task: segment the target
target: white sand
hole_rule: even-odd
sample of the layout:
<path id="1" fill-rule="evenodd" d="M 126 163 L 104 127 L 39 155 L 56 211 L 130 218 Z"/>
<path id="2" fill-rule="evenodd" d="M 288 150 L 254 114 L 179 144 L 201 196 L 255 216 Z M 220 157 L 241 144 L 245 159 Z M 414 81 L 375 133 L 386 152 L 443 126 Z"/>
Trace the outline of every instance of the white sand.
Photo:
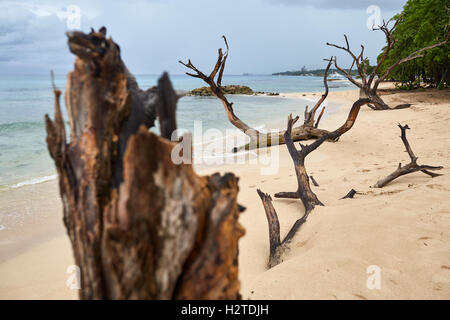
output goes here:
<path id="1" fill-rule="evenodd" d="M 414 103 L 410 109 L 387 111 L 373 111 L 364 106 L 354 127 L 336 143 L 325 143 L 307 158 L 307 169 L 321 185 L 312 189 L 326 206 L 316 208 L 293 240 L 284 262 L 270 270 L 266 269 L 268 257 L 268 229 L 263 207 L 256 191 L 257 187 L 271 194 L 281 191 L 294 191 L 296 187 L 295 171 L 285 146 L 280 146 L 280 168 L 277 174 L 265 176 L 260 174 L 261 166 L 248 164 L 220 167 L 219 172 L 234 171 L 240 178 L 239 202 L 248 208 L 240 218 L 247 232 L 240 242 L 240 273 L 243 299 L 450 299 L 450 90 L 393 94 L 382 97 L 390 104 Z M 66 289 L 66 268 L 73 263 L 69 240 L 63 233 L 60 205 L 54 205 L 48 214 L 56 231 L 52 231 L 56 238 L 38 244 L 33 242 L 34 236 L 21 244 L 28 250 L 14 257 L 10 257 L 0 264 L 0 299 L 14 298 L 43 299 L 76 298 L 76 290 Z M 382 189 L 370 188 L 378 179 L 392 172 L 401 161 L 406 164 L 409 160 L 399 136 L 398 122 L 411 126 L 407 136 L 420 164 L 443 165 L 442 177 L 432 178 L 420 172 L 401 177 Z M 280 219 L 282 236 L 304 212 L 300 200 L 273 199 Z M 344 104 L 338 113 L 323 121 L 321 128 L 334 129 L 342 123 L 358 93 L 358 91 L 331 92 L 328 100 Z M 371 265 L 379 266 L 381 271 L 381 289 L 369 290 L 366 285 L 368 275 L 365 270 Z M 58 197 L 56 182 L 48 182 L 33 187 L 49 189 L 42 201 L 47 202 Z M 363 194 L 352 199 L 340 200 L 352 187 Z M 201 172 L 207 174 L 218 170 L 210 167 Z M 0 230 L 0 244 L 6 241 Z M 321 93 L 317 93 L 306 97 L 318 98 Z M 10 242 L 16 236 L 9 234 Z"/>

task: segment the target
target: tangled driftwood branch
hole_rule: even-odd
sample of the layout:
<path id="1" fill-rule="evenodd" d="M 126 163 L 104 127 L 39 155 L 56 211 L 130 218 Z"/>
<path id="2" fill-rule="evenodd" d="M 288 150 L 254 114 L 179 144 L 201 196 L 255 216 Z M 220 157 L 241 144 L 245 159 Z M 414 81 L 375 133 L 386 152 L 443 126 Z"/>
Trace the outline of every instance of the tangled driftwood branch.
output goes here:
<path id="1" fill-rule="evenodd" d="M 309 183 L 310 179 L 305 167 L 305 160 L 308 155 L 319 147 L 322 143 L 328 139 L 335 140 L 352 128 L 359 112 L 361 106 L 367 103 L 369 99 L 359 99 L 354 103 L 344 124 L 334 131 L 324 135 L 309 145 L 304 145 L 300 144 L 302 150 L 297 150 L 291 137 L 292 127 L 298 119 L 298 116 L 294 118 L 289 114 L 287 125 L 287 129 L 284 134 L 287 148 L 293 161 L 296 174 L 298 187 L 296 191 L 292 192 L 280 192 L 275 194 L 276 198 L 300 199 L 302 201 L 305 211 L 302 217 L 296 221 L 284 239 L 280 242 L 280 232 L 278 216 L 272 204 L 272 198 L 267 194 L 258 189 L 257 192 L 261 199 L 264 206 L 269 227 L 270 253 L 268 267 L 272 267 L 280 263 L 282 258 L 282 253 L 291 239 L 292 239 L 301 226 L 306 220 L 311 211 L 318 205 L 323 207 L 323 204 L 312 190 Z"/>
<path id="2" fill-rule="evenodd" d="M 187 75 L 201 79 L 209 85 L 212 93 L 222 101 L 230 123 L 249 137 L 250 142 L 246 145 L 233 148 L 233 152 L 244 150 L 248 150 L 257 148 L 285 143 L 284 136 L 284 132 L 274 133 L 264 133 L 250 126 L 241 120 L 234 112 L 233 103 L 229 102 L 222 89 L 222 78 L 229 51 L 229 46 L 226 37 L 222 36 L 226 46 L 226 50 L 224 54 L 222 48 L 218 48 L 218 56 L 217 61 L 213 69 L 209 75 L 202 73 L 189 59 L 187 63 L 180 61 L 178 62 L 193 71 L 195 73 L 186 72 Z M 325 109 L 323 108 L 316 121 L 315 116 L 318 109 L 325 100 L 328 94 L 328 90 L 327 77 L 329 69 L 332 63 L 332 59 L 330 59 L 325 71 L 324 80 L 325 92 L 310 111 L 305 107 L 305 119 L 303 125 L 292 129 L 292 139 L 296 141 L 320 138 L 328 130 L 319 129 L 318 125 Z"/>
<path id="3" fill-rule="evenodd" d="M 439 170 L 444 167 L 441 166 L 417 165 L 417 158 L 414 154 L 412 150 L 406 137 L 406 130 L 411 128 L 407 125 L 403 126 L 399 124 L 399 127 L 401 131 L 401 138 L 404 145 L 409 156 L 411 161 L 407 165 L 403 166 L 399 162 L 398 168 L 392 173 L 386 177 L 378 181 L 373 187 L 379 188 L 383 187 L 395 179 L 401 176 L 419 171 L 420 171 L 432 177 L 437 177 L 443 174 L 434 173 L 430 171 Z"/>

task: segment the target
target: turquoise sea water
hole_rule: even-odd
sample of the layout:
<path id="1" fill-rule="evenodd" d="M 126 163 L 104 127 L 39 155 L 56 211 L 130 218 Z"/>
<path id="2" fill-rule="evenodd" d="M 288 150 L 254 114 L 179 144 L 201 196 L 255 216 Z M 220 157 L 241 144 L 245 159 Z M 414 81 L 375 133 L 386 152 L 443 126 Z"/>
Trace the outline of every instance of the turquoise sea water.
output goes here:
<path id="1" fill-rule="evenodd" d="M 53 117 L 53 96 L 49 75 L 0 75 L 0 189 L 23 186 L 55 178 L 55 169 L 46 149 L 45 136 L 44 114 L 49 113 Z M 244 121 L 253 126 L 276 122 L 285 118 L 288 113 L 302 114 L 306 103 L 311 105 L 311 101 L 277 97 L 251 96 L 230 96 L 228 100 L 233 101 L 236 114 Z M 228 121 L 220 101 L 213 97 L 183 97 L 178 104 L 177 117 L 178 127 L 192 132 L 195 120 L 202 120 L 203 131 L 214 127 L 222 131 L 234 128 Z M 323 79 L 318 77 L 297 77 L 258 75 L 252 76 L 224 76 L 223 85 L 232 84 L 247 85 L 255 91 L 278 92 L 284 93 L 295 92 L 310 92 L 323 90 Z M 191 90 L 205 85 L 201 80 L 182 75 L 174 75 L 170 77 L 176 90 Z M 141 75 L 136 77 L 142 89 L 156 85 L 159 75 Z M 330 84 L 331 90 L 344 90 L 353 88 L 346 82 L 334 82 Z M 59 88 L 65 88 L 65 76 L 61 75 L 55 78 L 56 83 Z M 194 142 L 199 138 L 194 136 Z M 64 106 L 64 115 L 67 120 Z"/>

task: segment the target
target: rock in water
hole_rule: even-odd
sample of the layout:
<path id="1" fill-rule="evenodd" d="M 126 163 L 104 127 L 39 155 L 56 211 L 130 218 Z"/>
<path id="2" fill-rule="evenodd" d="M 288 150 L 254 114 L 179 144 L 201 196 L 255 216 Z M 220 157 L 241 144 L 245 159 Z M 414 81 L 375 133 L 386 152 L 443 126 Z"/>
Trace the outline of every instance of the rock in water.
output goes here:
<path id="1" fill-rule="evenodd" d="M 254 94 L 253 90 L 249 87 L 248 86 L 234 85 L 225 85 L 227 86 L 222 86 L 223 92 L 226 94 L 237 94 L 252 95 Z M 212 93 L 210 87 L 206 87 L 197 88 L 189 92 L 187 95 L 200 96 L 212 96 Z"/>

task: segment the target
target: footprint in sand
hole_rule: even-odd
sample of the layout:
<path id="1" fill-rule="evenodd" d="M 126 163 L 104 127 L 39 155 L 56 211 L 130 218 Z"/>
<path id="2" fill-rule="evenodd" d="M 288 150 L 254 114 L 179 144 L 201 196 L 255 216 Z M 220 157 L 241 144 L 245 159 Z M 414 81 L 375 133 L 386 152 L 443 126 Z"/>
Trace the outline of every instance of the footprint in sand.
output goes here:
<path id="1" fill-rule="evenodd" d="M 365 296 L 358 294 L 353 294 L 354 296 L 363 300 L 368 300 Z"/>
<path id="2" fill-rule="evenodd" d="M 256 186 L 255 185 L 251 185 L 251 186 L 248 187 L 250 188 L 255 188 Z"/>
<path id="3" fill-rule="evenodd" d="M 299 242 L 296 244 L 296 247 L 301 247 L 305 246 L 308 241 L 306 240 Z"/>
<path id="4" fill-rule="evenodd" d="M 450 191 L 450 190 L 446 188 L 443 185 L 439 184 L 429 184 L 425 186 L 431 189 L 434 189 L 442 191 Z"/>
<path id="5" fill-rule="evenodd" d="M 432 275 L 432 283 L 434 284 L 433 289 L 434 290 L 439 291 L 446 287 L 448 288 L 450 284 L 450 278 L 448 274 L 450 272 L 446 269 L 442 269 L 442 266 L 441 269 L 436 273 Z"/>
<path id="6" fill-rule="evenodd" d="M 390 195 L 402 192 L 403 191 L 405 190 L 393 190 L 391 191 L 382 191 L 378 193 L 373 191 L 369 191 L 365 193 L 368 195 L 377 196 L 387 195 Z"/>
<path id="7" fill-rule="evenodd" d="M 425 236 L 418 238 L 419 246 L 423 248 L 429 247 L 431 246 L 435 246 L 441 244 L 442 242 L 441 240 L 435 239 L 431 237 Z"/>
<path id="8" fill-rule="evenodd" d="M 398 285 L 398 283 L 392 279 L 388 280 L 395 285 Z"/>
<path id="9" fill-rule="evenodd" d="M 434 284 L 433 289 L 435 291 L 441 291 L 442 289 L 442 285 L 440 284 Z"/>

